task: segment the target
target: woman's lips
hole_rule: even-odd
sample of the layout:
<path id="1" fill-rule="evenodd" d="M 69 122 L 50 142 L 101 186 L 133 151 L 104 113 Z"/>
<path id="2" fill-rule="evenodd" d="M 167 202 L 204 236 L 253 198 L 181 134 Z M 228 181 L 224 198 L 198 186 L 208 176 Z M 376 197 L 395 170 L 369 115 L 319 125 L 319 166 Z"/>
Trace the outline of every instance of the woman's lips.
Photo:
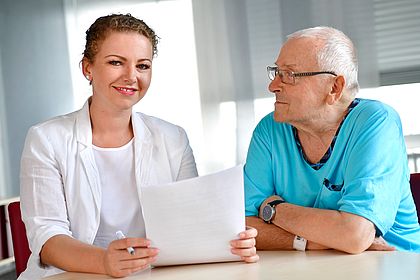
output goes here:
<path id="1" fill-rule="evenodd" d="M 118 87 L 114 87 L 120 94 L 129 96 L 134 95 L 137 91 L 138 90 L 134 88 Z"/>

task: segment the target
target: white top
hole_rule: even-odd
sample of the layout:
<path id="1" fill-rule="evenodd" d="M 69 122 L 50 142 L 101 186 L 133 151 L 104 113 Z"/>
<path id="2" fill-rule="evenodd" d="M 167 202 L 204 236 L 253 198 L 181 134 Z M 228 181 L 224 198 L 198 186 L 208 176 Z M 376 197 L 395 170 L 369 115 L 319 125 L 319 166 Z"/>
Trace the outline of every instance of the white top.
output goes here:
<path id="1" fill-rule="evenodd" d="M 133 139 L 122 147 L 114 148 L 104 148 L 93 146 L 93 150 L 96 164 L 99 172 L 102 196 L 101 203 L 100 224 L 93 244 L 103 248 L 107 248 L 110 242 L 116 239 L 116 232 L 120 230 L 128 237 L 145 237 L 145 227 L 140 203 L 135 181 L 134 162 L 134 148 Z"/>
<path id="2" fill-rule="evenodd" d="M 99 229 L 102 195 L 99 172 L 94 157 L 92 143 L 92 133 L 89 110 L 89 104 L 87 101 L 81 110 L 62 116 L 57 117 L 32 127 L 28 132 L 22 154 L 20 178 L 20 186 L 22 218 L 25 224 L 30 248 L 32 253 L 29 260 L 27 269 L 20 275 L 19 279 L 35 280 L 62 271 L 53 267 L 46 267 L 41 265 L 39 255 L 42 247 L 49 238 L 59 234 L 67 235 L 88 244 L 92 244 Z M 134 135 L 134 159 L 135 181 L 140 202 L 142 187 L 172 182 L 197 176 L 197 172 L 194 157 L 185 131 L 180 127 L 159 119 L 140 113 L 133 112 L 131 118 Z"/>

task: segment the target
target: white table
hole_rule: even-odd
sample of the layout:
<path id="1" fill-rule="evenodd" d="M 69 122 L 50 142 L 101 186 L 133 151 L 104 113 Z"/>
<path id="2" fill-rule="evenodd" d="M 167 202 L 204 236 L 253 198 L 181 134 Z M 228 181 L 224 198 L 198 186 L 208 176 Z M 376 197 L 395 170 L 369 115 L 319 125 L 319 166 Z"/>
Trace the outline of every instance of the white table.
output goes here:
<path id="1" fill-rule="evenodd" d="M 259 251 L 260 261 L 254 264 L 246 264 L 238 262 L 191 265 L 153 268 L 122 279 L 146 279 L 150 280 L 177 279 L 228 279 L 232 280 L 285 279 L 319 279 L 326 280 L 330 279 L 339 280 L 376 280 L 399 279 L 403 280 L 420 279 L 420 254 L 401 252 L 367 252 L 357 255 L 351 255 L 331 250 L 327 251 L 311 251 L 307 252 L 289 251 Z M 104 275 L 67 272 L 45 278 L 49 280 L 92 280 L 115 279 Z"/>

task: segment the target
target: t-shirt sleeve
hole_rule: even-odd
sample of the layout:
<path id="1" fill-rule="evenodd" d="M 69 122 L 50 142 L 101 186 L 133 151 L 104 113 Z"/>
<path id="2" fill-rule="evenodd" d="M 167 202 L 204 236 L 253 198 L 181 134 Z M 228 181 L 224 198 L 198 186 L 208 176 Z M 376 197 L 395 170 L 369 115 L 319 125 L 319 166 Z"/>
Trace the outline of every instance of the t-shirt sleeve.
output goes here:
<path id="1" fill-rule="evenodd" d="M 261 204 L 265 199 L 273 194 L 274 188 L 273 180 L 271 147 L 270 128 L 272 124 L 272 115 L 270 114 L 265 117 L 257 126 L 254 131 L 253 134 L 248 151 L 246 162 L 244 169 L 245 202 L 246 216 L 258 216 L 258 211 Z"/>
<path id="2" fill-rule="evenodd" d="M 399 117 L 397 113 L 390 108 L 374 106 L 375 107 L 362 111 L 358 117 L 357 124 L 349 137 L 348 163 L 345 169 L 343 195 L 338 202 L 338 207 L 340 211 L 348 212 L 362 216 L 373 222 L 377 229 L 383 235 L 392 227 L 399 205 L 404 180 L 408 180 L 406 150 Z"/>

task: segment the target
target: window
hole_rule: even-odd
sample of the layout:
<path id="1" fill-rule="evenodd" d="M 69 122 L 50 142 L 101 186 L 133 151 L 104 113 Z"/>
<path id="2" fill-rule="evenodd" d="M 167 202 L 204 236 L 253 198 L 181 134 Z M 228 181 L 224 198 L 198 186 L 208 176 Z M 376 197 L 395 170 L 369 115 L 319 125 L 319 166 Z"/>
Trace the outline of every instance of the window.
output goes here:
<path id="1" fill-rule="evenodd" d="M 377 99 L 393 106 L 400 114 L 410 156 L 420 153 L 420 128 L 416 123 L 420 116 L 415 105 L 419 104 L 420 70 L 420 31 L 420 1 L 416 0 L 321 0 L 294 1 L 290 0 L 267 0 L 256 2 L 251 0 L 199 1 L 184 0 L 162 1 L 104 1 L 74 0 L 65 2 L 66 6 L 76 107 L 80 107 L 90 93 L 90 88 L 83 76 L 78 63 L 83 49 L 84 33 L 93 20 L 99 16 L 113 12 L 130 13 L 147 21 L 162 39 L 159 45 L 159 56 L 155 59 L 152 84 L 145 98 L 136 106 L 136 110 L 168 120 L 185 128 L 189 136 L 196 158 L 200 174 L 217 170 L 245 161 L 246 153 L 253 129 L 262 117 L 273 110 L 273 97 L 268 93 L 265 66 L 273 62 L 286 35 L 298 29 L 319 25 L 329 25 L 342 30 L 352 38 L 358 50 L 359 58 L 359 80 L 362 88 L 359 97 Z M 410 159 L 410 166 L 414 171 L 416 159 Z"/>
<path id="2" fill-rule="evenodd" d="M 70 59 L 74 92 L 75 109 L 80 108 L 91 94 L 91 88 L 82 74 L 79 63 L 82 58 L 85 40 L 85 32 L 95 19 L 101 16 L 113 13 L 129 13 L 145 21 L 156 33 L 161 39 L 158 45 L 158 55 L 153 62 L 153 76 L 151 85 L 144 99 L 134 106 L 134 110 L 158 117 L 181 126 L 187 131 L 191 145 L 193 149 L 199 169 L 204 169 L 206 164 L 201 151 L 202 134 L 201 112 L 196 63 L 194 34 L 191 1 L 187 0 L 167 1 L 104 1 L 99 2 L 83 0 L 67 1 L 66 12 L 66 18 L 69 40 Z"/>

